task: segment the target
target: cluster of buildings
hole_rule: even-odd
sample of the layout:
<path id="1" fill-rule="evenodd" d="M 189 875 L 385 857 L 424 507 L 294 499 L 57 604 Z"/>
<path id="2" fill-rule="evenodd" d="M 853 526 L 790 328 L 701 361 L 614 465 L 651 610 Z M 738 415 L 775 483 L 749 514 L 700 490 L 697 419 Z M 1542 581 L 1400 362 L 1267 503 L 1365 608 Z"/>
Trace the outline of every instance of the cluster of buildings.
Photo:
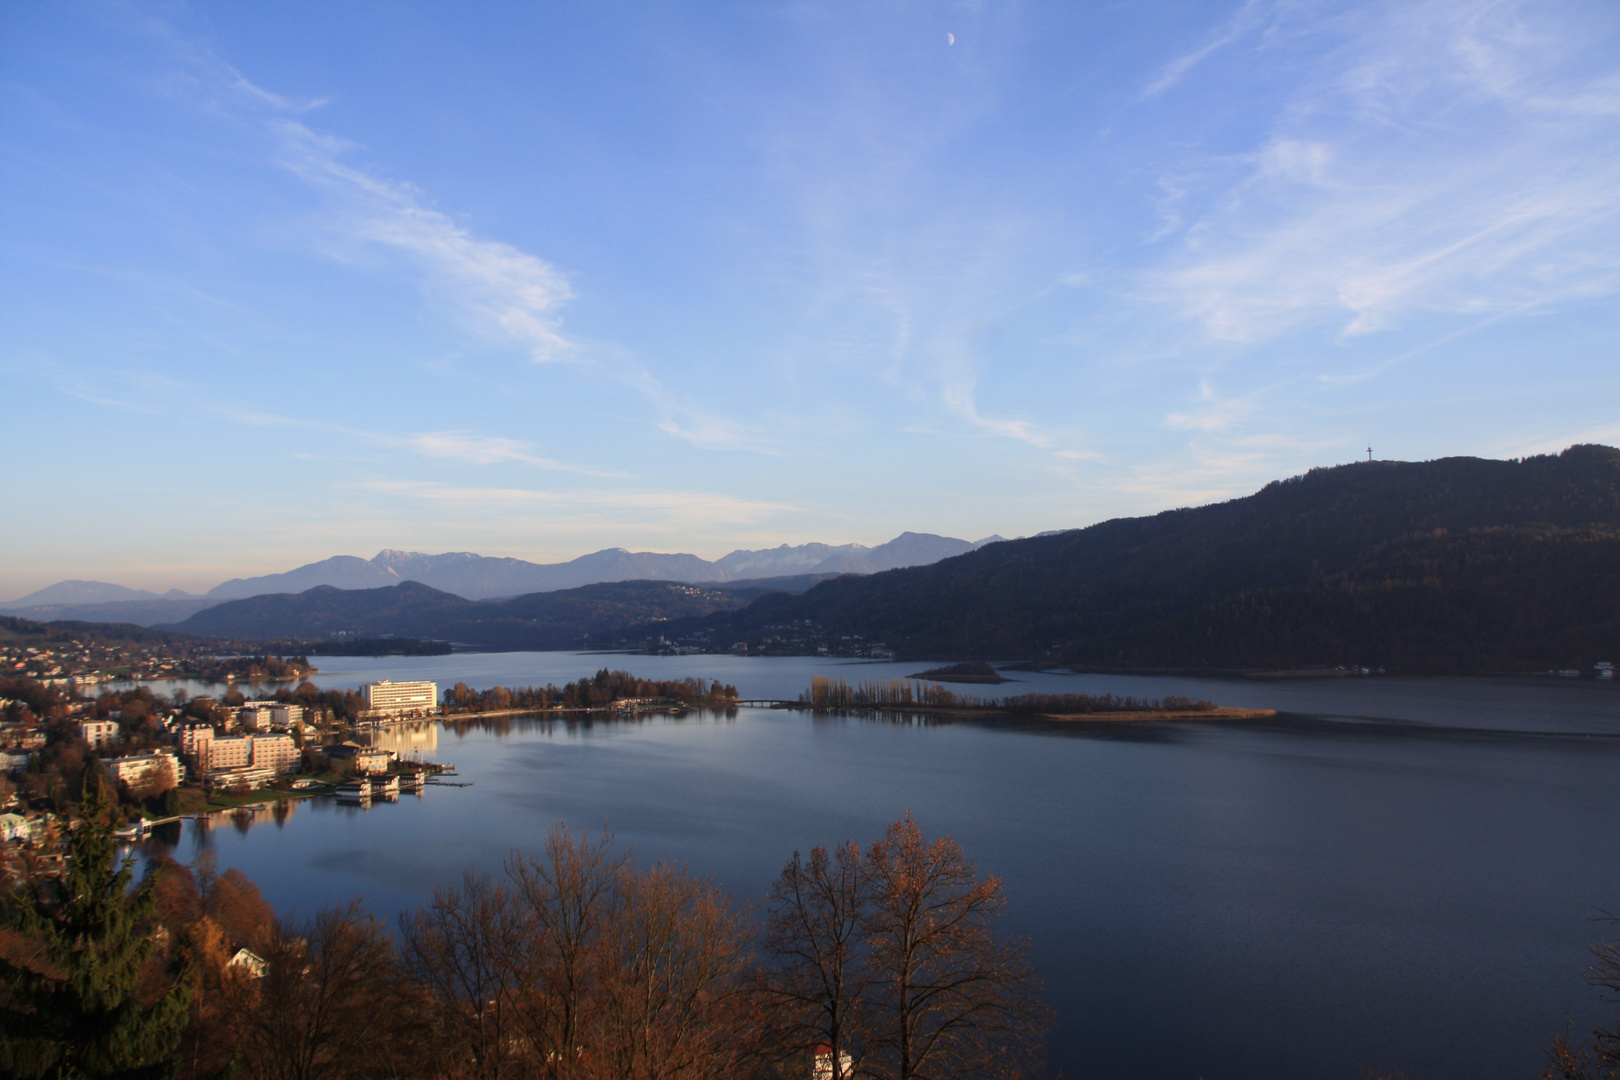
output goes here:
<path id="1" fill-rule="evenodd" d="M 186 658 L 167 645 L 107 640 L 88 636 L 55 642 L 35 639 L 33 645 L 17 641 L 0 643 L 0 673 L 15 677 L 24 677 L 49 685 L 65 686 L 71 684 L 91 685 L 110 679 L 157 679 L 176 676 L 187 668 Z"/>
<path id="2" fill-rule="evenodd" d="M 236 707 L 212 705 L 205 721 L 183 714 L 179 706 L 157 701 L 152 711 L 168 744 L 140 752 L 119 754 L 125 733 L 118 710 L 98 717 L 93 701 L 78 697 L 51 707 L 53 720 L 68 719 L 90 750 L 98 754 L 109 780 L 123 783 L 142 796 L 161 793 L 189 780 L 220 790 L 250 790 L 269 785 L 304 766 L 305 730 L 312 720 L 308 709 L 298 703 L 271 701 L 249 702 Z M 401 789 L 392 783 L 395 759 L 415 758 L 437 747 L 437 724 L 392 722 L 438 714 L 438 686 L 432 681 L 395 682 L 384 680 L 361 687 L 372 745 L 351 742 L 315 747 L 331 761 L 346 763 L 354 795 L 389 797 Z M 0 732 L 0 773 L 21 774 L 47 743 L 46 725 L 21 722 L 4 725 Z M 0 841 L 40 838 L 48 813 L 0 813 Z M 26 674 L 47 674 L 59 665 L 69 672 L 59 655 L 45 657 L 35 648 L 27 651 Z M 410 791 L 420 787 L 422 775 L 406 773 L 402 784 Z M 15 646 L 0 652 L 6 672 L 14 667 Z M 12 703 L 0 699 L 0 712 Z M 70 659 L 95 659 L 75 653 Z"/>
<path id="3" fill-rule="evenodd" d="M 305 709 L 295 703 L 255 702 L 232 709 L 220 709 L 222 734 L 212 724 L 190 724 L 181 732 L 180 750 L 194 764 L 195 774 L 212 788 L 231 790 L 249 790 L 270 784 L 278 777 L 296 770 L 302 762 L 302 732 L 307 718 Z M 438 685 L 431 681 L 394 682 L 385 679 L 362 687 L 366 718 L 405 718 L 430 715 L 438 711 Z M 320 748 L 332 760 L 350 762 L 354 773 L 361 776 L 388 774 L 394 754 L 384 749 L 345 742 Z"/>
<path id="4" fill-rule="evenodd" d="M 723 652 L 741 656 L 815 655 L 827 657 L 890 660 L 895 658 L 895 651 L 883 642 L 870 642 L 856 634 L 833 635 L 812 620 L 797 620 L 790 624 L 775 624 L 764 627 L 762 634 L 748 641 L 737 641 L 728 646 L 722 641 L 713 640 L 711 631 L 698 630 L 678 640 L 671 640 L 662 635 L 645 643 L 643 651 L 658 655 L 682 655 Z"/>
<path id="5" fill-rule="evenodd" d="M 291 734 L 270 732 L 238 735 L 220 735 L 212 724 L 189 724 L 181 733 L 181 750 L 194 764 L 196 775 L 213 787 L 231 790 L 249 790 L 267 785 L 281 775 L 295 770 L 302 758 L 302 748 Z"/>
<path id="6" fill-rule="evenodd" d="M 269 701 L 249 703 L 239 707 L 226 707 L 218 709 L 222 725 L 227 731 L 266 732 L 276 731 L 283 732 L 302 730 L 307 720 L 307 709 L 298 704 Z"/>

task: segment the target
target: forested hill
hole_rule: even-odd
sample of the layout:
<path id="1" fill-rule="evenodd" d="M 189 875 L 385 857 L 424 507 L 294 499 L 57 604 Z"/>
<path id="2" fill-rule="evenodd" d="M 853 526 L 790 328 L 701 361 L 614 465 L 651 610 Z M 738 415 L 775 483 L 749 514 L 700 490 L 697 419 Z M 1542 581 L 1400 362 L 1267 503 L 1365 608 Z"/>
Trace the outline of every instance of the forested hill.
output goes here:
<path id="1" fill-rule="evenodd" d="M 596 584 L 574 589 L 526 595 L 503 601 L 471 601 L 410 580 L 393 586 L 349 591 L 321 585 L 297 594 L 272 594 L 225 602 L 198 613 L 170 629 L 213 637 L 296 640 L 308 641 L 336 636 L 429 638 L 496 649 L 563 649 L 580 647 L 599 634 L 654 620 L 699 616 L 744 606 L 762 591 L 755 588 L 713 589 L 664 581 L 633 581 Z"/>
<path id="2" fill-rule="evenodd" d="M 1315 470 L 1230 502 L 1107 523 L 1049 536 L 998 543 L 933 565 L 827 582 L 799 596 L 766 596 L 739 614 L 711 616 L 703 628 L 718 639 L 760 641 L 781 626 L 808 619 L 827 638 L 849 633 L 886 642 L 905 656 L 940 658 L 1035 658 L 1103 668 L 1290 668 L 1320 664 L 1384 665 L 1403 671 L 1533 670 L 1620 659 L 1620 450 L 1579 445 L 1560 454 L 1513 461 L 1453 458 L 1421 463 L 1371 462 Z"/>

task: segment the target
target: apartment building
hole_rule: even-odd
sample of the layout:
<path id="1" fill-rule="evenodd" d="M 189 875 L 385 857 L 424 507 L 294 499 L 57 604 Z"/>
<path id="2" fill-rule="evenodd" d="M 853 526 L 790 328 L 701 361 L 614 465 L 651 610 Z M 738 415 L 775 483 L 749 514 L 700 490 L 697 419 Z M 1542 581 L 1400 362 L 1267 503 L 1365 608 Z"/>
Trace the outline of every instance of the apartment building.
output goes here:
<path id="1" fill-rule="evenodd" d="M 98 749 L 115 744 L 120 736 L 120 725 L 114 720 L 86 720 L 79 724 L 81 737 L 94 749 Z"/>
<path id="2" fill-rule="evenodd" d="M 436 682 L 430 681 L 392 682 L 387 679 L 361 686 L 361 692 L 368 712 L 377 715 L 407 716 L 428 714 L 436 711 L 438 706 L 438 692 Z"/>
<path id="3" fill-rule="evenodd" d="M 290 771 L 299 763 L 301 751 L 289 735 L 281 734 L 273 735 L 255 735 L 251 740 L 251 765 L 255 768 L 269 768 L 278 774 Z"/>
<path id="4" fill-rule="evenodd" d="M 103 765 L 110 779 L 127 783 L 133 786 L 144 783 L 156 783 L 162 790 L 176 786 L 180 779 L 180 764 L 171 752 L 154 751 L 105 761 Z"/>
<path id="5" fill-rule="evenodd" d="M 199 757 L 199 764 L 202 770 L 211 772 L 215 770 L 247 767 L 251 762 L 253 738 L 249 736 L 217 736 L 212 739 L 207 751 L 206 759 Z"/>

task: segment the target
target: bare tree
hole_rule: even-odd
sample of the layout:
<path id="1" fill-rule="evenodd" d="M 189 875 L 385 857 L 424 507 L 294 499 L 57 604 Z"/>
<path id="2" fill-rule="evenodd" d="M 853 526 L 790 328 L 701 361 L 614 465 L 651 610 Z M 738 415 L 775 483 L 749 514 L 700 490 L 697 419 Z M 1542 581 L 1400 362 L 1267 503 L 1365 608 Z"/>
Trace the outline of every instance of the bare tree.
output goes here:
<path id="1" fill-rule="evenodd" d="M 593 1070 L 604 1080 L 690 1080 L 733 1075 L 750 1057 L 759 1036 L 758 1016 L 748 1006 L 753 933 L 748 923 L 716 886 L 666 864 L 647 868 L 627 866 L 618 877 L 611 914 L 597 959 L 602 997 L 594 1030 Z"/>
<path id="2" fill-rule="evenodd" d="M 589 1010 L 597 998 L 595 957 L 613 906 L 614 892 L 630 858 L 628 853 L 615 850 L 614 838 L 605 832 L 594 841 L 582 831 L 577 837 L 560 822 L 547 836 L 542 856 L 537 859 L 514 855 L 506 864 L 507 872 L 525 905 L 530 927 L 525 955 L 521 961 L 522 984 L 519 997 L 525 1033 L 541 1065 L 541 1075 L 557 1080 L 586 1075 Z"/>
<path id="3" fill-rule="evenodd" d="M 1022 945 L 996 939 L 991 926 L 1006 903 L 998 877 L 979 878 L 955 841 L 945 836 L 928 842 L 909 813 L 889 827 L 883 840 L 869 846 L 866 862 L 872 890 L 872 911 L 864 931 L 870 946 L 877 1019 L 869 1062 L 871 1075 L 899 1080 L 942 1080 L 947 1077 L 1017 1076 L 1037 1068 L 1047 1013 L 1038 1000 L 1039 984 Z"/>
<path id="4" fill-rule="evenodd" d="M 942 1077 L 1012 1077 L 1038 1069 L 1047 1012 L 1038 1000 L 1039 985 L 1022 944 L 997 939 L 993 925 L 1005 903 L 999 878 L 980 878 L 955 841 L 943 837 L 928 842 L 909 813 L 862 853 L 849 841 L 833 851 L 815 848 L 806 862 L 795 853 L 773 888 L 766 949 L 773 962 L 764 980 L 768 994 L 782 1011 L 783 1046 L 806 1059 L 815 1080 L 934 1080 Z"/>
<path id="5" fill-rule="evenodd" d="M 815 1048 L 824 1065 L 824 1080 L 848 1080 L 860 1072 L 864 1058 L 872 1003 L 864 926 L 871 903 L 870 886 L 858 845 L 845 841 L 830 854 L 825 847 L 814 847 L 807 862 L 796 851 L 772 888 L 765 949 L 776 960 L 765 982 L 765 993 L 777 1006 L 781 1044 L 791 1049 Z"/>
<path id="6" fill-rule="evenodd" d="M 524 980 L 523 963 L 530 925 L 510 888 L 468 870 L 459 887 L 436 888 L 432 905 L 400 917 L 402 957 L 408 972 L 429 995 L 439 1036 L 451 1061 L 470 1063 L 470 1068 L 451 1070 L 487 1080 L 521 1074 L 525 1048 L 518 1019 L 518 994 Z"/>

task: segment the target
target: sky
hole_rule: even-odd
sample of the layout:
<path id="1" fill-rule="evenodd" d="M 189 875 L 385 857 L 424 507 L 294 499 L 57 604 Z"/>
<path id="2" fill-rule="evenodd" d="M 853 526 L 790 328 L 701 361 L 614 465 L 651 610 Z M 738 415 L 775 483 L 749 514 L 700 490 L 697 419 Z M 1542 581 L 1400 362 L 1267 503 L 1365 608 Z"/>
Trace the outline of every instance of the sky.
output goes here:
<path id="1" fill-rule="evenodd" d="M 6 426 L 0 472 L 11 509 L 0 535 L 0 598 L 73 577 L 200 592 L 225 579 L 389 547 L 558 561 L 606 547 L 718 555 L 787 542 L 880 543 L 907 529 L 962 537 L 1015 536 L 1245 495 L 1277 478 L 1364 458 L 1513 457 L 1620 439 L 1620 12 L 1612 0 L 1056 3 L 54 3 L 0 4 L 0 372 Z"/>

